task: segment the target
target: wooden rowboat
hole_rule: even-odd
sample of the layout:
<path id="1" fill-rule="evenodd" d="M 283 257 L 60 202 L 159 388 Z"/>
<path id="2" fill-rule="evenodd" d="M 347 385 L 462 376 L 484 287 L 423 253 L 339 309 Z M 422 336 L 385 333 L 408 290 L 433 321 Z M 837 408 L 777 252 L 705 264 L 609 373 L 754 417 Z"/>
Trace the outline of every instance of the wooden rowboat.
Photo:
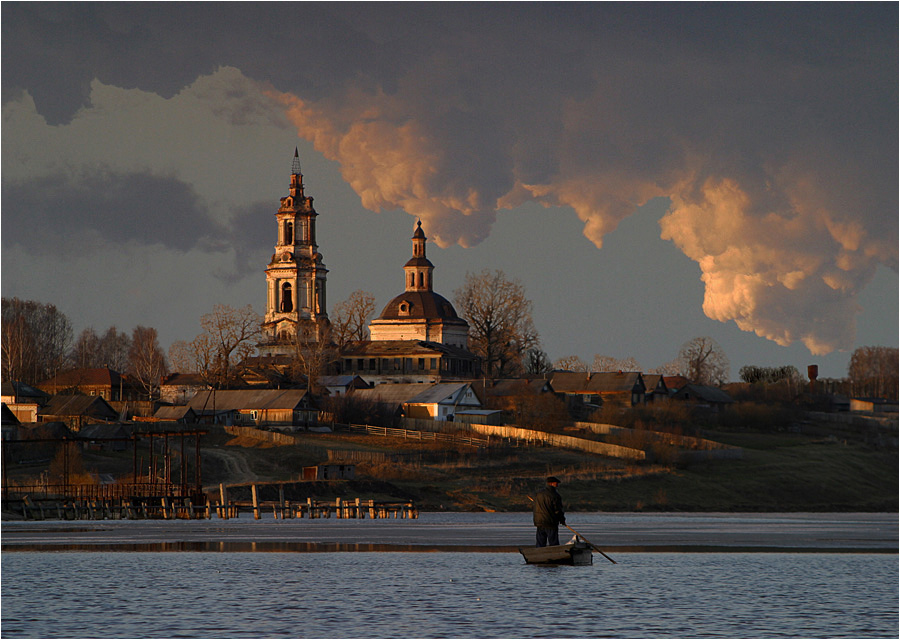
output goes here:
<path id="1" fill-rule="evenodd" d="M 520 547 L 519 551 L 523 556 L 527 564 L 550 565 L 572 565 L 579 566 L 592 564 L 592 550 L 590 545 L 580 540 L 570 544 L 541 547 Z"/>

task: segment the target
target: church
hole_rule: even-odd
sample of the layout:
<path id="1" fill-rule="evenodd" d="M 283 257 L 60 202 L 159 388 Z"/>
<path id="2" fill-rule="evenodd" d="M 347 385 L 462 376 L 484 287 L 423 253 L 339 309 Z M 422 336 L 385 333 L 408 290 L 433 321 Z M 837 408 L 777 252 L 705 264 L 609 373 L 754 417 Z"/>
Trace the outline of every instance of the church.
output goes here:
<path id="1" fill-rule="evenodd" d="M 450 301 L 433 290 L 433 265 L 426 256 L 426 235 L 419 220 L 412 237 L 412 255 L 403 266 L 404 291 L 388 302 L 379 316 L 369 323 L 370 340 L 351 343 L 344 347 L 332 372 L 349 375 L 358 375 L 370 384 L 424 382 L 473 378 L 480 375 L 480 359 L 467 349 L 469 324 L 459 316 Z M 266 309 L 258 351 L 262 357 L 285 357 L 295 353 L 297 342 L 314 343 L 328 340 L 329 326 L 326 305 L 327 270 L 316 242 L 315 224 L 317 213 L 313 206 L 313 198 L 305 195 L 298 152 L 295 148 L 288 195 L 282 198 L 276 217 L 276 249 L 266 269 Z"/>

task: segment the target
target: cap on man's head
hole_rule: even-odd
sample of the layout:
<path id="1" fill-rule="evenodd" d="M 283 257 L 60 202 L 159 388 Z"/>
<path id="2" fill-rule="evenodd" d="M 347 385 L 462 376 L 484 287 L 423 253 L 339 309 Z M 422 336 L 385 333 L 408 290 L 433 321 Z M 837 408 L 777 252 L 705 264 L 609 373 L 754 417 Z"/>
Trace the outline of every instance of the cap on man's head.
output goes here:
<path id="1" fill-rule="evenodd" d="M 559 484 L 560 480 L 554 476 L 549 476 L 546 481 L 548 484 L 555 483 Z"/>

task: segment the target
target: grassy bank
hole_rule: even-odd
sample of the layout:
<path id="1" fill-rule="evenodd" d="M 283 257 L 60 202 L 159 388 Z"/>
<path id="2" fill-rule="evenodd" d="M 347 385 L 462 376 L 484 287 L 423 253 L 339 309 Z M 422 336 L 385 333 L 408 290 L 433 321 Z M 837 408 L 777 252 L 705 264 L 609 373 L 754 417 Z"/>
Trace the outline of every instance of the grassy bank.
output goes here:
<path id="1" fill-rule="evenodd" d="M 630 463 L 578 452 L 543 447 L 515 448 L 478 452 L 468 447 L 450 448 L 384 437 L 335 434 L 307 434 L 297 446 L 263 447 L 245 440 L 223 439 L 216 448 L 242 458 L 255 478 L 242 481 L 287 481 L 298 477 L 300 467 L 323 462 L 325 450 L 422 453 L 423 461 L 357 464 L 357 481 L 330 482 L 324 500 L 335 496 L 413 499 L 421 510 L 529 511 L 528 497 L 540 489 L 549 473 L 562 478 L 561 490 L 569 511 L 898 511 L 898 452 L 876 448 L 861 442 L 838 438 L 775 433 L 713 433 L 715 439 L 744 448 L 743 460 L 698 463 L 685 467 Z M 203 462 L 207 482 L 237 481 L 211 460 Z M 377 496 L 364 493 L 376 489 L 371 483 L 377 482 Z M 325 486 L 309 487 L 324 494 Z"/>
<path id="2" fill-rule="evenodd" d="M 289 499 L 332 499 L 336 497 L 404 501 L 413 500 L 420 510 L 530 511 L 529 497 L 543 486 L 545 477 L 552 474 L 562 478 L 561 492 L 569 511 L 821 511 L 898 511 L 898 458 L 895 444 L 848 431 L 840 432 L 830 428 L 808 428 L 804 434 L 785 431 L 762 432 L 747 428 L 704 432 L 704 437 L 743 448 L 744 458 L 686 465 L 629 462 L 586 453 L 549 447 L 509 447 L 478 450 L 470 446 L 341 433 L 304 433 L 291 445 L 264 444 L 246 437 L 234 437 L 215 427 L 201 441 L 203 483 L 215 495 L 219 483 L 242 485 L 292 482 Z M 356 480 L 298 484 L 303 468 L 328 461 L 330 450 L 332 458 L 353 452 L 371 459 L 356 460 Z M 84 450 L 78 464 L 95 477 L 124 478 L 130 474 L 135 458 L 133 451 L 111 452 Z M 24 481 L 48 473 L 47 460 L 6 466 L 7 478 L 12 481 Z M 401 454 L 398 459 L 378 460 L 385 455 Z M 138 452 L 141 465 L 148 458 Z"/>

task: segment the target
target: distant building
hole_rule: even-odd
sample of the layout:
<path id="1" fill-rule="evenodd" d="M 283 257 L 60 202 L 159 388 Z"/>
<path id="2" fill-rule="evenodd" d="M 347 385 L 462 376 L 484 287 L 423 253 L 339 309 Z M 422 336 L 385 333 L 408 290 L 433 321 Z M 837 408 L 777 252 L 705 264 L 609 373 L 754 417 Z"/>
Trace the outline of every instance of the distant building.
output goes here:
<path id="1" fill-rule="evenodd" d="M 116 422 L 119 418 L 119 413 L 103 398 L 99 396 L 73 395 L 52 396 L 38 412 L 38 422 L 62 422 L 70 429 L 77 433 L 84 425 L 106 422 Z"/>
<path id="2" fill-rule="evenodd" d="M 263 326 L 264 337 L 257 347 L 261 356 L 289 355 L 293 352 L 293 341 L 317 342 L 327 334 L 328 321 L 326 302 L 326 268 L 316 242 L 316 219 L 318 214 L 313 206 L 313 198 L 305 195 L 298 152 L 296 148 L 290 176 L 289 194 L 281 198 L 280 207 L 276 213 L 277 237 L 274 254 L 266 269 L 266 309 Z"/>
<path id="3" fill-rule="evenodd" d="M 305 390 L 291 389 L 283 390 L 250 389 L 246 390 L 208 390 L 200 392 L 191 399 L 189 405 L 200 421 L 239 426 L 265 426 L 286 427 L 298 425 L 309 419 L 308 412 L 311 410 Z"/>

